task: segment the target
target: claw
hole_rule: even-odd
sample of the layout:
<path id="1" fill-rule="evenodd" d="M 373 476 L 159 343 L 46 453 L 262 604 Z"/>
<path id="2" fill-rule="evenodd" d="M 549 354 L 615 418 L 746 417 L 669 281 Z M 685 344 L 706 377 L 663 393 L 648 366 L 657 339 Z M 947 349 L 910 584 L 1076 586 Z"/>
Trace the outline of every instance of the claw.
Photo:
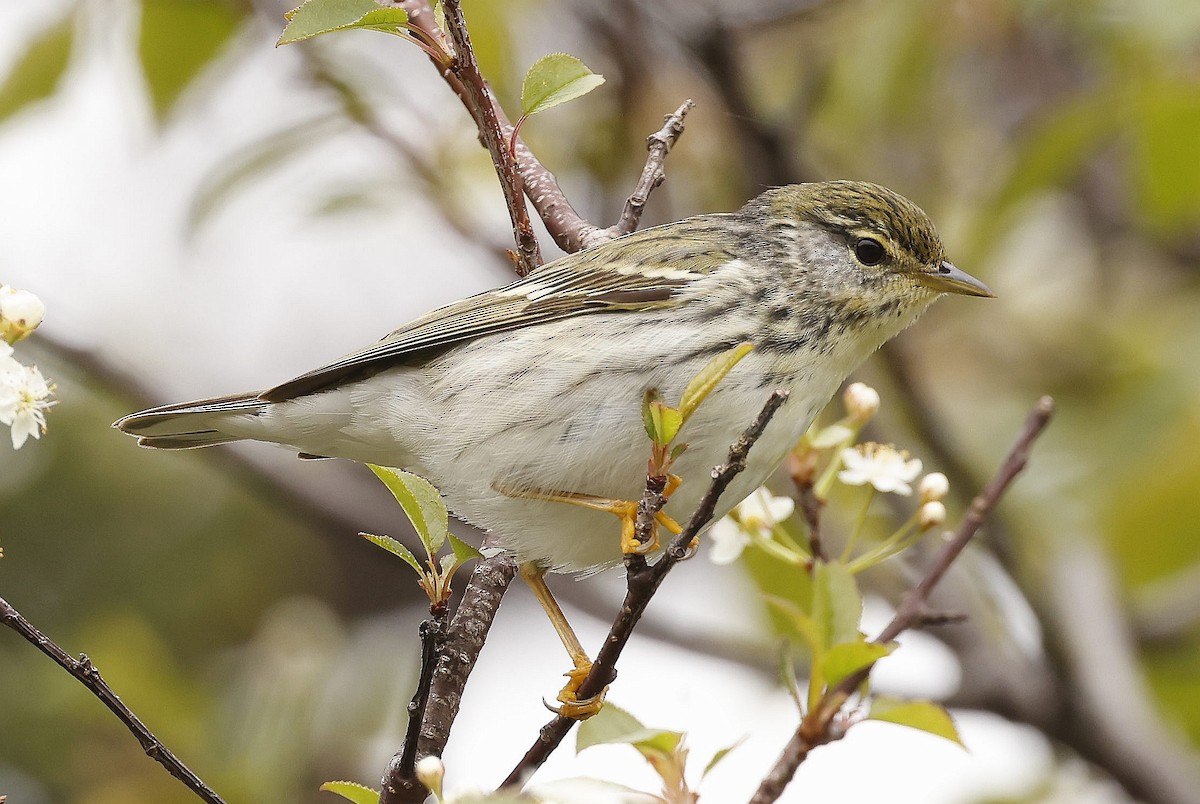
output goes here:
<path id="1" fill-rule="evenodd" d="M 599 693 L 588 698 L 580 700 L 577 696 L 578 690 L 588 675 L 591 669 L 591 661 L 585 665 L 579 666 L 563 674 L 570 679 L 556 698 L 561 705 L 555 708 L 543 701 L 547 708 L 561 716 L 576 720 L 585 720 L 598 713 L 603 706 L 608 687 Z"/>

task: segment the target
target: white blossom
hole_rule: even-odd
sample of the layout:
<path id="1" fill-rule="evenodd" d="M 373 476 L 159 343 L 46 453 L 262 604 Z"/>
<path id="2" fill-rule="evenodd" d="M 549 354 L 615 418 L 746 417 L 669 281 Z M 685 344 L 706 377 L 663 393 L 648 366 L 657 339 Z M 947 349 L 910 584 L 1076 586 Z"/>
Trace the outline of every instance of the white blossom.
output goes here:
<path id="1" fill-rule="evenodd" d="M 769 538 L 776 525 L 794 512 L 795 504 L 791 498 L 772 495 L 765 487 L 757 490 L 736 506 L 733 511 L 714 525 L 711 531 L 712 548 L 709 553 L 710 560 L 717 564 L 729 564 L 735 561 L 754 537 Z"/>
<path id="2" fill-rule="evenodd" d="M 810 446 L 815 449 L 828 449 L 845 443 L 853 439 L 855 435 L 855 431 L 840 422 L 823 428 L 818 431 L 810 438 Z"/>
<path id="3" fill-rule="evenodd" d="M 843 395 L 843 401 L 851 418 L 857 422 L 864 423 L 870 419 L 879 409 L 881 402 L 879 393 L 871 387 L 861 382 L 854 382 L 846 388 Z"/>
<path id="4" fill-rule="evenodd" d="M 445 767 L 440 757 L 432 755 L 428 755 L 416 761 L 414 770 L 417 778 L 423 784 L 440 799 L 442 795 L 442 787 L 445 774 Z"/>
<path id="5" fill-rule="evenodd" d="M 46 427 L 44 411 L 55 403 L 50 399 L 52 387 L 37 368 L 22 365 L 12 358 L 11 347 L 4 343 L 4 348 L 0 350 L 0 423 L 9 426 L 13 448 L 20 450 L 30 435 L 37 440 Z"/>
<path id="6" fill-rule="evenodd" d="M 7 285 L 0 285 L 0 338 L 10 343 L 18 341 L 27 336 L 42 323 L 45 313 L 45 306 L 39 297 L 28 291 L 15 289 Z"/>
<path id="7" fill-rule="evenodd" d="M 924 476 L 918 486 L 918 494 L 922 502 L 940 501 L 947 495 L 949 488 L 949 482 L 945 475 L 939 472 L 934 472 Z"/>
<path id="8" fill-rule="evenodd" d="M 843 450 L 841 457 L 845 468 L 838 473 L 838 480 L 849 485 L 872 485 L 877 491 L 885 493 L 891 492 L 906 496 L 912 493 L 911 483 L 921 471 L 922 464 L 919 459 L 909 459 L 907 452 L 896 450 L 893 446 L 868 443 Z"/>
<path id="9" fill-rule="evenodd" d="M 939 526 L 945 521 L 947 513 L 944 504 L 935 500 L 926 502 L 918 509 L 918 522 L 921 530 L 927 530 Z"/>

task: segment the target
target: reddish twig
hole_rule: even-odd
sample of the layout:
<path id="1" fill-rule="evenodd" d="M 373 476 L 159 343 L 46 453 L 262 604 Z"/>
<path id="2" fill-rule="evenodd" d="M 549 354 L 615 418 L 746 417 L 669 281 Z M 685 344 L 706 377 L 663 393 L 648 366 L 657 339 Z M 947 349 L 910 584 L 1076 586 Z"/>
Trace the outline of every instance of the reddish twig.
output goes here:
<path id="1" fill-rule="evenodd" d="M 443 0 L 447 30 L 455 48 L 454 58 L 449 68 L 463 88 L 470 112 L 475 120 L 483 143 L 488 150 L 495 165 L 512 223 L 518 258 L 517 273 L 523 276 L 540 266 L 543 262 L 539 245 L 528 214 L 523 193 L 523 180 L 509 146 L 509 138 L 501 127 L 499 107 L 481 73 L 472 47 L 459 0 Z"/>
<path id="2" fill-rule="evenodd" d="M 957 530 L 938 552 L 923 579 L 904 596 L 892 620 L 874 640 L 878 643 L 890 642 L 901 633 L 919 623 L 931 591 L 969 543 L 993 507 L 1027 463 L 1031 446 L 1047 425 L 1053 412 L 1053 399 L 1043 396 L 1029 416 L 1020 435 L 996 474 L 984 489 L 973 501 Z M 835 687 L 827 691 L 816 706 L 806 714 L 774 766 L 760 784 L 750 804 L 769 804 L 779 798 L 801 764 L 813 748 L 841 738 L 845 730 L 836 727 L 837 718 L 844 704 L 868 678 L 874 663 L 844 679 Z"/>
<path id="3" fill-rule="evenodd" d="M 0 622 L 11 628 L 66 670 L 112 711 L 136 738 L 147 755 L 156 761 L 203 800 L 212 804 L 224 804 L 223 800 L 206 784 L 180 761 L 144 724 L 125 704 L 102 677 L 99 671 L 86 655 L 81 654 L 78 660 L 68 654 L 31 623 L 4 599 L 0 597 Z"/>
<path id="4" fill-rule="evenodd" d="M 682 120 L 692 103 L 688 101 L 667 118 L 666 125 L 650 137 L 648 145 L 650 152 L 642 177 L 626 205 L 626 210 L 617 224 L 607 229 L 596 226 L 582 217 L 569 202 L 553 174 L 514 133 L 514 127 L 478 71 L 457 0 L 446 4 L 446 23 L 461 61 L 465 55 L 473 66 L 473 74 L 464 73 L 461 63 L 449 69 L 430 56 L 443 79 L 459 98 L 479 127 L 481 139 L 491 154 L 501 180 L 515 229 L 518 214 L 527 216 L 519 196 L 522 190 L 533 206 L 556 244 L 565 251 L 572 252 L 605 242 L 619 235 L 632 232 L 640 220 L 640 210 L 651 190 L 661 182 L 662 162 L 670 148 L 682 133 Z M 403 0 L 398 4 L 408 12 L 410 26 L 432 42 L 445 39 L 435 22 L 428 0 Z"/>
<path id="5" fill-rule="evenodd" d="M 714 469 L 711 483 L 685 527 L 671 542 L 660 559 L 650 566 L 640 556 L 627 563 L 627 594 L 609 633 L 577 695 L 581 700 L 600 694 L 616 676 L 616 663 L 652 597 L 674 565 L 690 555 L 692 541 L 712 519 L 717 502 L 731 481 L 744 469 L 747 454 L 788 395 L 786 391 L 774 391 L 755 420 L 731 446 L 725 462 Z M 576 721 L 559 715 L 542 727 L 536 741 L 503 782 L 501 788 L 521 785 L 549 756 L 567 735 Z M 653 484 L 648 483 L 647 495 L 655 495 Z"/>

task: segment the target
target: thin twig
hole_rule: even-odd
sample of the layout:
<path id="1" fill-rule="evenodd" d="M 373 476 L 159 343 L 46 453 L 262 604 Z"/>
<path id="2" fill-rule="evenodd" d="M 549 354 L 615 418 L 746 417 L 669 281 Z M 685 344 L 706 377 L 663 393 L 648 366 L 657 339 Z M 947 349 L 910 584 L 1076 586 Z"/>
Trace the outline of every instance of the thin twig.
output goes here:
<path id="1" fill-rule="evenodd" d="M 905 595 L 892 620 L 874 640 L 878 643 L 890 642 L 901 633 L 919 623 L 931 591 L 974 536 L 993 507 L 1027 463 L 1031 446 L 1047 425 L 1053 412 L 1053 401 L 1049 396 L 1041 398 L 1027 419 L 1023 429 L 1000 468 L 982 492 L 975 498 L 953 536 L 940 549 L 922 580 Z M 771 771 L 765 775 L 750 804 L 769 804 L 779 798 L 801 764 L 813 748 L 841 738 L 844 731 L 833 727 L 844 704 L 868 678 L 874 663 L 846 678 L 823 695 L 819 703 L 806 714 Z"/>
<path id="2" fill-rule="evenodd" d="M 615 677 L 617 661 L 651 599 L 673 566 L 691 554 L 691 542 L 712 519 L 718 501 L 732 480 L 744 469 L 747 454 L 788 395 L 786 391 L 774 391 L 754 421 L 731 446 L 726 461 L 713 470 L 712 481 L 683 530 L 673 539 L 660 559 L 652 565 L 633 563 L 634 569 L 627 570 L 627 593 L 617 617 L 586 678 L 577 692 L 579 700 L 600 694 Z M 502 788 L 523 784 L 527 777 L 540 767 L 566 736 L 576 721 L 559 715 L 542 727 L 534 744 L 501 784 Z"/>
<path id="3" fill-rule="evenodd" d="M 383 778 L 383 788 L 388 791 L 389 800 L 395 803 L 418 804 L 428 798 L 428 789 L 416 778 L 415 767 L 418 756 L 420 736 L 430 697 L 435 668 L 443 651 L 447 635 L 446 610 L 444 605 L 433 612 L 433 618 L 422 621 L 419 631 L 422 645 L 421 670 L 418 683 L 407 709 L 408 723 L 402 748 L 391 760 Z"/>
<path id="4" fill-rule="evenodd" d="M 620 220 L 611 230 L 596 226 L 582 217 L 570 203 L 554 176 L 519 137 L 514 140 L 514 127 L 482 78 L 466 81 L 458 68 L 448 69 L 431 58 L 443 79 L 455 93 L 479 126 L 481 137 L 492 155 L 503 185 L 511 216 L 523 213 L 524 205 L 511 192 L 514 186 L 523 192 L 538 213 L 548 232 L 560 248 L 570 253 L 605 242 L 617 236 L 612 230 L 624 226 Z M 436 41 L 442 38 L 428 0 L 403 0 L 398 4 L 408 12 L 410 25 Z M 452 20 L 451 4 L 461 22 L 461 11 L 457 0 L 445 5 L 447 24 L 457 49 L 463 52 L 455 32 L 456 22 Z M 515 170 L 515 184 L 510 185 L 504 178 L 508 174 L 508 164 Z M 499 128 L 498 151 L 493 150 L 497 130 L 491 127 L 492 118 Z M 682 132 L 681 124 L 671 138 L 672 144 Z M 656 148 L 651 142 L 652 153 L 647 165 L 653 162 Z M 679 110 L 667 120 L 683 116 Z M 486 114 L 489 120 L 483 123 L 481 114 Z M 472 61 L 475 55 L 467 49 Z"/>
<path id="5" fill-rule="evenodd" d="M 138 741 L 147 755 L 164 767 L 172 776 L 179 780 L 204 801 L 214 804 L 224 804 L 223 800 L 206 784 L 180 761 L 144 724 L 125 704 L 102 677 L 99 671 L 88 657 L 82 654 L 78 660 L 69 655 L 32 624 L 4 599 L 0 597 L 0 622 L 11 628 L 66 670 L 86 687 L 121 720 Z"/>
<path id="6" fill-rule="evenodd" d="M 517 274 L 524 276 L 541 265 L 543 261 L 525 203 L 522 178 L 517 169 L 516 160 L 502 129 L 498 113 L 499 107 L 480 71 L 471 43 L 459 0 L 443 0 L 446 27 L 455 47 L 455 55 L 450 70 L 464 87 L 472 115 L 476 121 L 482 141 L 489 152 L 496 169 L 512 223 L 518 258 Z"/>
<path id="7" fill-rule="evenodd" d="M 789 457 L 788 470 L 796 492 L 796 497 L 808 531 L 809 551 L 812 557 L 809 566 L 816 562 L 825 560 L 821 532 L 821 515 L 824 503 L 815 492 L 814 482 L 817 470 L 817 459 L 818 453 L 814 450 L 807 450 L 801 455 L 794 451 Z"/>
<path id="8" fill-rule="evenodd" d="M 694 108 L 695 102 L 688 98 L 672 113 L 666 116 L 662 128 L 647 138 L 648 157 L 638 182 L 628 198 L 617 223 L 603 231 L 611 237 L 617 237 L 631 233 L 637 229 L 650 193 L 665 180 L 665 171 L 664 167 L 666 156 L 684 131 L 683 121 L 688 112 Z"/>

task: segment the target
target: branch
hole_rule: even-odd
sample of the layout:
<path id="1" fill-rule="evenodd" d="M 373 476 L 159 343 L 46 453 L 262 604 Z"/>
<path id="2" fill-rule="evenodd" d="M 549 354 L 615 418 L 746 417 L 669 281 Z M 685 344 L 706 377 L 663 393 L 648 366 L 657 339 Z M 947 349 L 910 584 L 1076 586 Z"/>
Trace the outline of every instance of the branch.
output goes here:
<path id="1" fill-rule="evenodd" d="M 405 737 L 401 749 L 391 760 L 382 780 L 382 787 L 392 801 L 419 804 L 428 797 L 428 789 L 416 778 L 415 769 L 418 754 L 420 733 L 428 706 L 435 667 L 443 651 L 446 638 L 446 611 L 443 605 L 434 613 L 432 618 L 422 621 L 419 630 L 422 647 L 421 671 L 416 689 L 407 708 L 408 720 Z"/>
<path id="2" fill-rule="evenodd" d="M 688 112 L 696 105 L 691 99 L 687 99 L 671 114 L 666 116 L 662 128 L 647 138 L 648 157 L 637 185 L 627 200 L 618 222 L 602 232 L 610 239 L 632 233 L 639 226 L 641 217 L 651 191 L 663 183 L 665 176 L 664 164 L 667 155 L 684 131 L 683 121 Z"/>
<path id="3" fill-rule="evenodd" d="M 478 63 L 472 48 L 459 0 L 443 0 L 446 25 L 455 48 L 455 56 L 449 69 L 463 87 L 468 108 L 476 122 L 483 144 L 488 150 L 495 166 L 512 223 L 518 258 L 517 273 L 523 276 L 540 266 L 543 261 L 536 236 L 533 231 L 523 195 L 523 182 L 513 155 L 508 146 L 509 139 L 501 129 L 499 108 L 479 70 Z"/>
<path id="4" fill-rule="evenodd" d="M 571 205 L 553 173 L 543 165 L 524 142 L 518 138 L 513 144 L 514 127 L 478 71 L 458 0 L 445 3 L 447 27 L 460 57 L 452 68 L 447 68 L 431 57 L 441 76 L 472 116 L 480 130 L 481 139 L 491 154 L 503 187 L 518 244 L 522 242 L 522 230 L 517 222 L 522 215 L 527 222 L 528 216 L 520 196 L 522 190 L 533 206 L 556 244 L 566 252 L 573 252 L 605 242 L 636 228 L 645 197 L 661 182 L 662 162 L 670 148 L 682 133 L 682 120 L 692 105 L 689 100 L 667 118 L 667 124 L 649 139 L 650 158 L 618 224 L 605 229 L 588 222 Z M 433 41 L 445 41 L 427 0 L 401 0 L 398 4 L 408 12 L 410 25 Z M 470 65 L 461 64 L 465 59 L 470 59 Z"/>
<path id="5" fill-rule="evenodd" d="M 82 653 L 78 661 L 64 651 L 25 618 L 4 599 L 0 597 L 0 622 L 11 628 L 66 670 L 86 687 L 121 720 L 138 741 L 147 755 L 159 763 L 174 777 L 179 780 L 204 801 L 214 804 L 224 804 L 222 799 L 168 750 L 163 744 L 122 701 L 102 677 L 99 671 L 87 656 Z"/>
<path id="6" fill-rule="evenodd" d="M 1005 491 L 1026 465 L 1032 444 L 1044 430 L 1053 412 L 1053 401 L 1049 396 L 1041 398 L 1027 419 L 1022 432 L 994 477 L 974 500 L 953 536 L 938 552 L 924 578 L 905 595 L 892 620 L 874 640 L 878 643 L 890 642 L 901 633 L 921 621 L 930 592 L 970 541 Z M 815 747 L 839 739 L 844 733 L 843 729 L 833 728 L 843 705 L 868 678 L 873 667 L 873 663 L 841 682 L 823 695 L 818 705 L 808 712 L 751 800 L 751 804 L 770 804 L 778 799 L 802 762 Z"/>
<path id="7" fill-rule="evenodd" d="M 460 603 L 446 630 L 441 634 L 433 656 L 423 655 L 421 682 L 411 704 L 409 710 L 410 719 L 403 748 L 392 759 L 383 777 L 380 804 L 418 804 L 428 798 L 428 791 L 415 777 L 413 770 L 416 759 L 426 756 L 441 756 L 449 737 L 449 732 L 456 717 L 467 680 L 485 640 L 501 600 L 516 572 L 516 561 L 506 553 L 479 561 L 472 573 Z M 423 632 L 423 650 L 428 645 Z"/>
<path id="8" fill-rule="evenodd" d="M 486 638 L 497 610 L 517 570 L 517 562 L 511 554 L 503 553 L 479 561 L 472 574 L 450 625 L 449 637 L 436 669 L 418 751 L 419 756 L 441 755 L 448 740 L 451 726 L 457 714 L 467 680 Z"/>
<path id="9" fill-rule="evenodd" d="M 585 699 L 599 694 L 616 678 L 616 663 L 652 597 L 674 565 L 690 555 L 692 542 L 712 519 L 718 501 L 732 480 L 744 469 L 747 454 L 788 395 L 786 391 L 774 391 L 754 421 L 730 447 L 725 463 L 714 468 L 711 482 L 685 527 L 671 542 L 660 559 L 650 566 L 640 556 L 627 563 L 627 593 L 617 617 L 586 678 L 578 690 L 578 698 Z M 542 727 L 534 744 L 501 784 L 501 788 L 520 785 L 540 767 L 566 736 L 576 721 L 559 715 Z M 647 495 L 655 494 L 653 483 L 648 483 Z"/>

